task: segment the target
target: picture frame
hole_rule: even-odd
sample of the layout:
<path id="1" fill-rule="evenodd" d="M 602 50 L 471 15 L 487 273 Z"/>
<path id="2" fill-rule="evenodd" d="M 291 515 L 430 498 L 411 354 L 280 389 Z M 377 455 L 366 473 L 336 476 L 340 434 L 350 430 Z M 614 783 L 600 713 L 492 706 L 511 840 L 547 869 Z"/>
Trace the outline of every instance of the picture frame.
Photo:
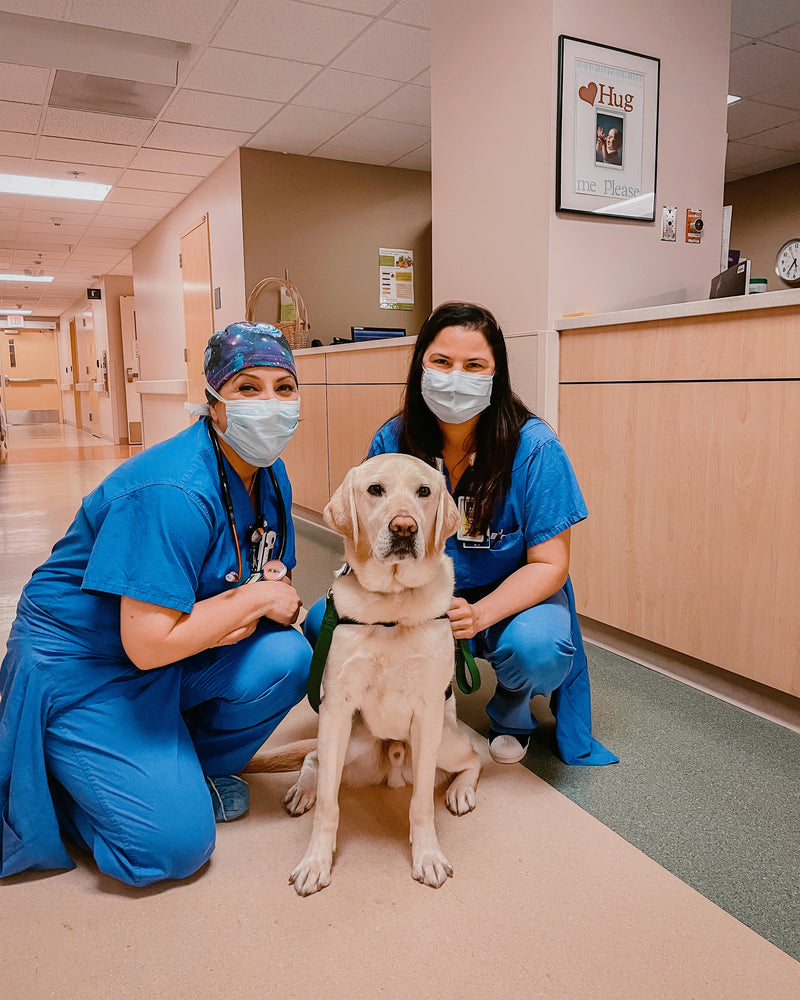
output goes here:
<path id="1" fill-rule="evenodd" d="M 660 65 L 658 58 L 561 34 L 559 38 L 556 191 L 556 211 L 648 222 L 655 222 Z"/>

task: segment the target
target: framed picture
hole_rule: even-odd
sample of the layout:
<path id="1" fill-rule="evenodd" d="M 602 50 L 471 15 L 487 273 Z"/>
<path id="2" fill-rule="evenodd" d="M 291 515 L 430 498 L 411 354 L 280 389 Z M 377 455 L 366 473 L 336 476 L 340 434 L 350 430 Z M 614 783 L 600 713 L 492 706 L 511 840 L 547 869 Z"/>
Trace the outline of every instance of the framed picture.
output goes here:
<path id="1" fill-rule="evenodd" d="M 660 59 L 563 35 L 559 39 L 559 73 L 556 182 L 556 210 L 561 211 L 653 222 L 655 218 Z"/>

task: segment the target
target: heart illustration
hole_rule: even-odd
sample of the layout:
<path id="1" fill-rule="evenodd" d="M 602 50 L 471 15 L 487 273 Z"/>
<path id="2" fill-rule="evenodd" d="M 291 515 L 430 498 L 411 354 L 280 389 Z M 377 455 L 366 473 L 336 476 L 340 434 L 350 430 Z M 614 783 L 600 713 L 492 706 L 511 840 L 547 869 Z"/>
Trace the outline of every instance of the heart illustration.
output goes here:
<path id="1" fill-rule="evenodd" d="M 588 86 L 583 86 L 579 88 L 578 95 L 580 99 L 591 105 L 593 105 L 597 95 L 598 88 L 596 83 L 590 82 Z"/>

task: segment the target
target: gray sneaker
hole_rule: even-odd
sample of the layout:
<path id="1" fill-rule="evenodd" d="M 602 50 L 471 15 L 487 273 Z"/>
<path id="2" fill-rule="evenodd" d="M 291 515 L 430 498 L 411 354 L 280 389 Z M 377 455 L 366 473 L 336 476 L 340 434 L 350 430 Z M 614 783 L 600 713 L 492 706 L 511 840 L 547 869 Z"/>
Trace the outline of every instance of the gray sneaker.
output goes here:
<path id="1" fill-rule="evenodd" d="M 234 775 L 213 776 L 206 776 L 206 782 L 210 792 L 216 822 L 228 822 L 246 815 L 249 809 L 250 790 L 246 782 L 238 776 Z"/>

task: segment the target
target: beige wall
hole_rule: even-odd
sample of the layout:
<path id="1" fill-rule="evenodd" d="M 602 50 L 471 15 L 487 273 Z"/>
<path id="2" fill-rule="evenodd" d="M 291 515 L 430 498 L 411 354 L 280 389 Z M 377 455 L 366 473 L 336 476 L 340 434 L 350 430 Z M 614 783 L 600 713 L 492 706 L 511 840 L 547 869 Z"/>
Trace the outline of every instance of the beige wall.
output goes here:
<path id="1" fill-rule="evenodd" d="M 311 328 L 310 336 L 328 344 L 334 336 L 349 337 L 351 325 L 404 326 L 412 336 L 430 311 L 431 293 L 430 228 L 430 175 L 425 172 L 282 154 L 252 149 L 241 149 L 245 276 L 248 294 L 261 278 L 288 275 L 299 289 L 307 306 Z M 378 252 L 380 246 L 414 251 L 415 277 L 415 307 L 412 312 L 379 309 Z M 257 320 L 277 321 L 278 295 L 265 293 L 258 301 Z"/>
<path id="2" fill-rule="evenodd" d="M 725 204 L 733 205 L 730 246 L 741 251 L 742 255 L 751 259 L 751 276 L 768 278 L 768 290 L 784 290 L 790 287 L 777 277 L 774 270 L 777 253 L 783 243 L 792 238 L 800 238 L 800 163 L 730 183 L 725 188 Z"/>
<path id="3" fill-rule="evenodd" d="M 211 251 L 212 285 L 221 289 L 221 308 L 214 313 L 215 328 L 220 329 L 244 316 L 245 300 L 240 173 L 238 150 L 206 179 L 135 247 L 132 252 L 138 340 L 141 362 L 140 377 L 142 382 L 184 380 L 186 376 L 182 285 L 179 255 L 180 234 L 204 215 L 208 215 Z M 190 423 L 183 407 L 185 397 L 175 394 L 164 395 L 146 394 L 141 398 L 144 441 L 149 445 L 172 435 Z"/>
<path id="4" fill-rule="evenodd" d="M 614 0 L 593 7 L 582 0 L 494 0 L 432 0 L 432 62 L 434 299 L 471 296 L 494 308 L 508 331 L 546 328 L 564 313 L 605 311 L 707 297 L 710 280 L 719 268 L 725 149 L 730 17 L 730 0 L 675 0 L 671 4 Z M 661 58 L 656 224 L 561 214 L 555 212 L 555 148 L 559 33 Z M 663 205 L 678 205 L 680 222 L 687 208 L 702 208 L 707 230 L 700 245 L 661 242 L 658 219 Z M 688 30 L 699 44 L 689 44 Z"/>

